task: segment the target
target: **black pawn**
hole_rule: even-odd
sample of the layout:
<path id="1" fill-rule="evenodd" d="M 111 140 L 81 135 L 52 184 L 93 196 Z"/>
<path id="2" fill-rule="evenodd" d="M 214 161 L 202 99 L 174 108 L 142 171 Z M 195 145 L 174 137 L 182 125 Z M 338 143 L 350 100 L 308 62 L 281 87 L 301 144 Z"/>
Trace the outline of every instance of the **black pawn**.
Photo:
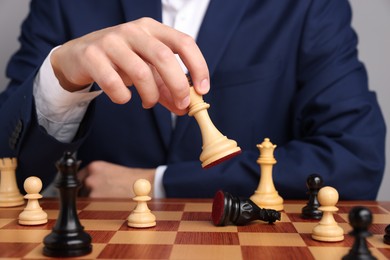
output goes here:
<path id="1" fill-rule="evenodd" d="M 367 245 L 366 238 L 372 235 L 368 230 L 369 227 L 372 223 L 373 219 L 371 211 L 367 208 L 362 206 L 353 207 L 349 213 L 349 222 L 353 229 L 349 234 L 355 238 L 354 243 L 351 249 L 348 254 L 343 257 L 343 260 L 367 260 L 376 259 L 371 253 Z"/>
<path id="2" fill-rule="evenodd" d="M 275 222 L 276 220 L 280 220 L 281 215 L 278 211 L 270 209 L 263 209 L 257 206 L 254 202 L 249 199 L 241 199 L 237 196 L 233 196 L 227 192 L 218 191 L 215 196 L 213 201 L 212 212 L 212 220 L 216 226 L 223 226 L 231 223 L 235 225 L 244 225 L 254 220 L 260 220 L 271 223 Z"/>
<path id="3" fill-rule="evenodd" d="M 385 230 L 385 234 L 383 239 L 384 243 L 389 244 L 390 246 L 390 225 L 388 225 Z"/>
<path id="4" fill-rule="evenodd" d="M 81 224 L 78 217 L 76 207 L 76 196 L 80 183 L 77 178 L 76 175 L 80 162 L 75 159 L 70 152 L 66 152 L 62 158 L 55 164 L 60 174 L 56 182 L 56 186 L 60 192 L 60 209 L 58 218 L 52 232 L 44 238 L 44 243 L 43 254 L 52 257 L 75 257 L 88 254 L 92 251 L 91 236 L 83 230 L 85 229 Z"/>
<path id="5" fill-rule="evenodd" d="M 307 205 L 303 207 L 301 213 L 301 217 L 305 219 L 321 219 L 323 214 L 323 213 L 320 209 L 319 211 L 320 204 L 317 197 L 319 191 L 322 187 L 323 185 L 323 181 L 321 176 L 317 174 L 313 174 L 309 175 L 306 181 L 306 185 L 308 189 L 307 195 L 308 194 L 309 195 L 309 199 Z"/>

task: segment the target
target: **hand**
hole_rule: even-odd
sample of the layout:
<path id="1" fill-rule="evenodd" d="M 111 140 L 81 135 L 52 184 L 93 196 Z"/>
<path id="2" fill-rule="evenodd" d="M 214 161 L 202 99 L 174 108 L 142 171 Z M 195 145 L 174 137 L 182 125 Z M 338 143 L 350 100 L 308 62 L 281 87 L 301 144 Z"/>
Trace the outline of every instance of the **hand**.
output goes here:
<path id="1" fill-rule="evenodd" d="M 78 173 L 78 178 L 84 185 L 81 196 L 88 195 L 84 193 L 88 193 L 89 197 L 100 198 L 133 198 L 135 195 L 133 191 L 133 183 L 140 178 L 147 179 L 153 187 L 155 169 L 151 169 L 131 168 L 118 165 L 103 161 L 94 161 L 82 169 Z M 153 197 L 153 194 L 148 195 Z"/>
<path id="2" fill-rule="evenodd" d="M 186 113 L 189 102 L 189 89 L 187 79 L 174 54 L 178 54 L 190 72 L 194 86 L 197 92 L 202 95 L 207 93 L 209 89 L 209 73 L 204 57 L 193 39 L 189 36 L 149 18 L 141 18 L 141 19 L 100 30 L 70 41 L 53 51 L 51 58 L 51 63 L 55 74 L 63 88 L 71 92 L 77 91 L 94 82 L 98 84 L 114 103 L 122 104 L 128 102 L 131 98 L 131 93 L 127 86 L 134 85 L 139 93 L 145 108 L 149 108 L 159 102 L 173 112 L 180 115 Z"/>

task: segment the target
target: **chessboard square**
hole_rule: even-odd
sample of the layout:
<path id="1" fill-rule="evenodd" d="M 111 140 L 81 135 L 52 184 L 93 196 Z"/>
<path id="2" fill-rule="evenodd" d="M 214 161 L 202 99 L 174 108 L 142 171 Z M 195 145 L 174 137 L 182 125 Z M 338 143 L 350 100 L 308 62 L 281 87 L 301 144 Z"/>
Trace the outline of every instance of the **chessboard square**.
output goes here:
<path id="1" fill-rule="evenodd" d="M 212 221 L 211 217 L 211 213 L 209 212 L 184 212 L 182 216 L 182 220 L 189 221 Z"/>
<path id="2" fill-rule="evenodd" d="M 114 244 L 108 244 L 102 251 L 99 255 L 98 259 L 154 259 L 168 259 L 171 253 L 172 249 L 172 245 L 151 245 L 147 244 L 143 245 Z"/>
<path id="3" fill-rule="evenodd" d="M 169 220 L 174 221 L 178 221 L 182 219 L 183 212 L 169 211 L 153 211 L 153 213 L 156 217 L 157 221 L 162 220 L 160 221 Z"/>
<path id="4" fill-rule="evenodd" d="M 289 233 L 240 233 L 238 234 L 240 242 L 240 245 L 245 246 L 288 246 L 292 247 L 295 246 L 306 246 L 303 240 L 299 234 Z"/>
<path id="5" fill-rule="evenodd" d="M 204 260 L 208 260 L 222 259 L 227 260 L 231 259 L 234 260 L 238 260 L 242 259 L 240 246 L 236 245 L 217 245 L 219 246 L 211 245 L 174 245 L 169 259 L 176 260 L 197 260 L 201 259 Z"/>
<path id="6" fill-rule="evenodd" d="M 301 213 L 288 213 L 287 215 L 291 221 L 292 222 L 301 222 L 314 223 L 318 223 L 319 221 L 319 219 L 305 219 L 301 217 Z"/>
<path id="7" fill-rule="evenodd" d="M 344 233 L 345 234 L 347 234 L 352 231 L 352 227 L 348 224 L 350 223 L 342 223 L 338 222 L 338 224 L 342 229 L 343 227 Z"/>
<path id="8" fill-rule="evenodd" d="M 51 210 L 44 210 L 47 214 L 48 215 L 48 219 L 52 219 L 56 220 L 59 216 L 59 210 L 55 210 L 49 209 Z"/>
<path id="9" fill-rule="evenodd" d="M 117 231 L 115 235 L 112 238 L 109 243 L 112 244 L 157 244 L 155 245 L 162 244 L 160 245 L 167 244 L 173 244 L 176 236 L 176 232 L 162 231 L 157 232 L 153 231 L 149 231 L 136 232 L 131 229 L 127 231 Z"/>
<path id="10" fill-rule="evenodd" d="M 293 224 L 298 233 L 303 234 L 311 234 L 315 226 L 318 225 L 319 221 L 315 222 L 293 222 Z M 349 224 L 345 223 L 338 223 L 339 226 L 344 229 L 344 234 L 348 234 L 351 230 L 352 229 Z"/>
<path id="11" fill-rule="evenodd" d="M 136 205 L 136 203 L 129 199 L 129 201 L 125 202 L 91 202 L 88 206 L 83 209 L 86 211 L 124 211 L 128 212 L 132 210 Z"/>
<path id="12" fill-rule="evenodd" d="M 239 232 L 255 232 L 276 233 L 295 233 L 297 232 L 295 228 L 292 223 L 287 222 L 283 222 L 271 224 L 264 222 L 259 221 L 255 221 L 253 222 L 243 226 L 238 226 L 237 228 Z"/>
<path id="13" fill-rule="evenodd" d="M 378 248 L 377 250 L 382 254 L 384 255 L 386 259 L 390 259 L 390 248 Z"/>
<path id="14" fill-rule="evenodd" d="M 40 243 L 43 241 L 44 237 L 50 233 L 50 230 L 0 230 L 0 242 L 7 242 L 13 243 L 11 242 L 30 243 Z"/>
<path id="15" fill-rule="evenodd" d="M 373 245 L 374 247 L 379 248 L 386 248 L 390 250 L 390 245 L 384 243 L 383 239 L 384 235 L 384 233 L 379 235 L 378 234 L 374 234 L 374 235 L 367 238 L 368 243 Z"/>
<path id="16" fill-rule="evenodd" d="M 381 208 L 376 205 L 375 205 L 370 206 L 369 204 L 368 206 L 366 202 L 363 204 L 367 205 L 364 207 L 367 208 L 371 211 L 372 214 L 388 214 L 388 212 Z M 338 213 L 346 213 L 348 214 L 351 210 L 351 209 L 355 207 L 357 205 L 349 205 L 351 206 L 344 205 L 342 206 L 336 205 L 338 208 Z"/>
<path id="17" fill-rule="evenodd" d="M 211 215 L 212 208 L 212 204 L 208 203 L 186 203 L 184 209 L 184 211 L 193 212 L 209 212 Z"/>
<path id="18" fill-rule="evenodd" d="M 346 255 L 347 255 L 351 248 L 347 247 L 336 247 L 338 246 L 330 247 L 323 247 L 317 246 L 319 247 L 309 247 L 309 249 L 312 253 L 314 256 L 316 260 L 340 259 Z M 370 251 L 372 255 L 376 257 L 376 259 L 381 260 L 389 259 L 383 254 L 378 250 L 374 248 L 369 248 Z"/>
<path id="19" fill-rule="evenodd" d="M 13 208 L 12 210 L 6 209 L 5 211 L 2 207 L 0 210 L 0 218 L 3 219 L 17 219 L 19 215 L 23 210 L 23 208 L 17 209 Z"/>
<path id="20" fill-rule="evenodd" d="M 389 224 L 390 222 L 390 214 L 373 214 L 373 223 L 380 224 Z"/>
<path id="21" fill-rule="evenodd" d="M 103 243 L 107 244 L 112 238 L 115 235 L 116 231 L 101 231 L 93 230 L 91 231 L 85 231 L 91 236 L 93 244 L 94 243 Z"/>
<path id="22" fill-rule="evenodd" d="M 333 213 L 334 221 L 335 219 L 337 223 L 348 223 L 348 218 L 347 214 L 341 214 L 343 213 L 337 214 L 338 213 L 334 214 Z"/>
<path id="23" fill-rule="evenodd" d="M 48 220 L 48 222 L 43 224 L 37 225 L 22 225 L 18 223 L 18 220 L 14 220 L 2 228 L 4 229 L 8 229 L 15 230 L 13 229 L 24 230 L 40 230 L 44 229 L 47 230 L 51 230 L 55 223 L 55 220 L 51 220 Z"/>
<path id="24" fill-rule="evenodd" d="M 127 218 L 130 213 L 130 211 L 82 211 L 78 213 L 78 215 L 80 220 L 85 219 L 92 219 L 105 220 L 112 219 L 123 220 L 127 219 Z"/>
<path id="25" fill-rule="evenodd" d="M 327 247 L 346 247 L 351 248 L 354 242 L 354 239 L 350 236 L 346 235 L 344 236 L 344 240 L 340 241 L 333 242 L 333 241 L 326 242 L 324 241 L 318 241 L 313 239 L 311 234 L 300 234 L 306 245 L 310 246 L 314 246 L 314 247 L 318 246 Z"/>
<path id="26" fill-rule="evenodd" d="M 284 212 L 280 212 L 281 214 L 281 220 L 277 222 L 279 223 L 282 222 L 291 222 L 291 220 L 288 215 L 289 214 L 287 214 Z"/>
<path id="27" fill-rule="evenodd" d="M 147 203 L 150 210 L 154 212 L 155 211 L 177 211 L 175 212 L 183 211 L 184 209 L 184 203 L 170 203 L 164 204 L 152 201 Z"/>
<path id="28" fill-rule="evenodd" d="M 333 216 L 337 216 L 336 215 L 342 219 L 343 219 L 343 222 L 349 223 L 348 214 L 346 213 L 338 213 Z"/>
<path id="29" fill-rule="evenodd" d="M 107 220 L 87 219 L 83 219 L 82 222 L 82 224 L 86 230 L 92 230 L 111 231 L 117 231 L 121 227 L 124 222 L 124 220 Z"/>
<path id="30" fill-rule="evenodd" d="M 44 245 L 41 243 L 40 245 L 34 248 L 31 252 L 26 255 L 25 256 L 23 259 L 53 259 L 52 257 L 48 257 L 43 255 L 43 249 Z M 92 252 L 89 254 L 82 256 L 78 256 L 77 259 L 96 259 L 105 246 L 105 244 L 92 244 Z"/>
<path id="31" fill-rule="evenodd" d="M 304 204 L 289 204 L 291 203 L 287 204 L 285 202 L 283 212 L 288 213 L 298 213 L 300 214 L 302 210 L 302 208 L 306 205 Z"/>
<path id="32" fill-rule="evenodd" d="M 5 226 L 14 221 L 14 219 L 10 218 L 6 218 L 4 219 L 0 219 L 0 228 L 4 227 Z"/>
<path id="33" fill-rule="evenodd" d="M 311 234 L 313 229 L 318 223 L 318 221 L 316 222 L 294 222 L 292 223 L 299 234 L 300 233 L 306 233 Z"/>
<path id="34" fill-rule="evenodd" d="M 122 225 L 119 230 L 124 231 L 135 231 L 133 232 L 142 231 L 177 231 L 179 228 L 179 221 L 163 221 L 157 220 L 155 226 L 144 228 L 129 227 L 127 221 L 125 221 Z"/>
<path id="35" fill-rule="evenodd" d="M 224 226 L 217 226 L 213 225 L 210 221 L 181 221 L 178 230 L 184 232 L 237 232 L 237 226 L 232 225 Z"/>
<path id="36" fill-rule="evenodd" d="M 307 247 L 302 247 L 280 246 L 243 246 L 241 247 L 243 259 L 269 259 L 276 260 L 281 259 L 279 260 L 292 259 L 302 259 L 309 260 L 314 259 L 310 251 Z"/>
<path id="37" fill-rule="evenodd" d="M 234 232 L 178 232 L 175 240 L 175 244 L 182 244 L 203 245 L 239 245 L 238 233 Z"/>
<path id="38" fill-rule="evenodd" d="M 387 227 L 387 224 L 377 224 L 375 221 L 375 224 L 370 225 L 369 230 L 372 234 L 380 234 L 384 235 L 386 227 Z"/>
<path id="39" fill-rule="evenodd" d="M 30 252 L 30 251 L 39 246 L 39 243 L 20 243 L 10 242 L 8 243 L 1 243 L 0 246 L 0 258 L 12 258 L 19 257 L 19 258 L 23 257 Z"/>
<path id="40" fill-rule="evenodd" d="M 380 207 L 388 212 L 390 212 L 390 201 L 384 202 L 385 201 L 381 201 L 377 203 L 381 206 L 378 207 Z"/>
<path id="41" fill-rule="evenodd" d="M 312 246 L 308 247 L 312 254 L 315 258 L 317 260 L 341 259 L 344 256 L 349 252 L 350 248 L 350 247 L 335 246 L 334 247 L 332 243 L 328 243 L 331 245 L 327 247 L 319 246 Z"/>
<path id="42" fill-rule="evenodd" d="M 386 260 L 390 259 L 389 257 L 389 253 L 390 251 L 388 252 L 384 251 L 386 250 L 382 250 L 375 248 L 371 248 L 369 249 L 374 257 L 376 257 L 377 260 Z"/>
<path id="43" fill-rule="evenodd" d="M 59 204 L 57 200 L 58 199 L 47 199 L 45 200 L 40 202 L 40 206 L 46 211 L 47 210 L 59 210 Z M 78 210 L 82 210 L 86 208 L 90 203 L 91 202 L 85 201 L 76 201 L 76 209 Z"/>

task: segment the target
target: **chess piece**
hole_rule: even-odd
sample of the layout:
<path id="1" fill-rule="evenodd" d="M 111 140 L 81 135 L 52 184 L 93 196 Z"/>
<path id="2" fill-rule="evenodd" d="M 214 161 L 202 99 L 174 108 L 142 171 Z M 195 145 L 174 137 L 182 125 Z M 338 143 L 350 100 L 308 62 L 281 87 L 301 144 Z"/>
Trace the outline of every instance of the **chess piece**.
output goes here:
<path id="1" fill-rule="evenodd" d="M 151 212 L 148 207 L 147 202 L 151 200 L 151 196 L 148 196 L 151 190 L 151 186 L 150 182 L 144 179 L 139 179 L 134 182 L 133 186 L 134 192 L 136 196 L 132 199 L 138 203 L 135 208 L 128 217 L 128 226 L 138 228 L 143 228 L 152 227 L 156 225 L 156 220 L 155 216 Z"/>
<path id="2" fill-rule="evenodd" d="M 227 192 L 218 191 L 215 196 L 213 201 L 212 210 L 212 217 L 213 223 L 217 226 L 223 226 L 227 225 L 231 223 L 235 225 L 244 225 L 252 221 L 257 220 L 261 220 L 270 223 L 280 220 L 281 216 L 280 212 L 270 209 L 263 209 L 258 207 L 254 202 L 249 199 L 241 199 L 237 196 L 233 196 Z"/>
<path id="3" fill-rule="evenodd" d="M 385 230 L 385 234 L 383 240 L 385 241 L 383 242 L 390 245 L 390 225 L 388 225 Z"/>
<path id="4" fill-rule="evenodd" d="M 307 205 L 303 207 L 301 213 L 301 217 L 305 219 L 321 219 L 322 215 L 322 211 L 317 208 L 321 207 L 317 197 L 319 189 L 323 186 L 323 181 L 320 175 L 316 174 L 312 174 L 307 177 L 306 185 L 308 189 L 309 199 Z"/>
<path id="5" fill-rule="evenodd" d="M 44 224 L 48 222 L 48 216 L 46 212 L 40 207 L 38 199 L 42 198 L 42 195 L 39 194 L 42 188 L 42 181 L 38 177 L 32 176 L 26 179 L 24 183 L 24 188 L 27 194 L 23 197 L 27 200 L 27 205 L 24 209 L 19 215 L 18 223 L 22 225 L 39 225 Z"/>
<path id="6" fill-rule="evenodd" d="M 334 218 L 333 213 L 338 211 L 338 209 L 335 205 L 337 204 L 339 197 L 337 190 L 329 186 L 325 186 L 319 190 L 318 195 L 318 199 L 321 206 L 318 208 L 324 213 L 320 221 L 313 229 L 312 234 L 312 239 L 320 241 L 331 242 L 342 241 L 344 238 L 344 231 L 337 223 Z"/>
<path id="7" fill-rule="evenodd" d="M 17 158 L 4 158 L 0 160 L 0 171 L 1 175 L 0 182 L 0 207 L 10 207 L 19 206 L 24 204 L 24 200 L 17 186 L 16 177 L 15 173 L 17 165 Z"/>
<path id="8" fill-rule="evenodd" d="M 77 189 L 81 186 L 76 176 L 80 161 L 78 161 L 72 156 L 71 152 L 65 152 L 63 156 L 56 164 L 59 174 L 55 184 L 59 190 L 60 202 L 60 206 L 59 215 L 51 233 L 45 237 L 43 242 L 44 244 L 43 253 L 45 256 L 56 257 L 75 257 L 88 254 L 92 251 L 91 236 L 85 232 L 83 227 L 80 222 L 77 214 L 76 203 L 76 199 Z"/>
<path id="9" fill-rule="evenodd" d="M 260 172 L 261 178 L 257 189 L 250 199 L 257 204 L 260 208 L 264 208 L 273 209 L 279 211 L 283 210 L 283 199 L 278 193 L 275 188 L 273 181 L 272 172 L 272 168 L 276 161 L 273 155 L 276 146 L 271 143 L 269 138 L 265 138 L 263 142 L 257 145 L 260 151 L 260 155 L 257 162 L 260 166 Z"/>
<path id="10" fill-rule="evenodd" d="M 203 98 L 197 94 L 193 87 L 191 85 L 190 90 L 190 97 L 189 116 L 194 116 L 200 128 L 201 132 L 203 145 L 202 148 L 202 152 L 200 156 L 200 160 L 203 168 L 208 168 L 220 163 L 221 162 L 229 159 L 241 153 L 241 149 L 234 140 L 229 139 L 225 136 L 215 127 L 210 118 L 207 111 L 210 105 L 204 102 Z"/>
<path id="11" fill-rule="evenodd" d="M 355 206 L 357 207 L 352 208 L 349 214 L 349 222 L 353 229 L 349 234 L 355 238 L 353 245 L 349 253 L 342 258 L 344 260 L 365 260 L 376 259 L 371 253 L 367 245 L 366 238 L 372 234 L 367 230 L 372 223 L 373 219 L 372 214 L 368 208 L 360 206 Z"/>

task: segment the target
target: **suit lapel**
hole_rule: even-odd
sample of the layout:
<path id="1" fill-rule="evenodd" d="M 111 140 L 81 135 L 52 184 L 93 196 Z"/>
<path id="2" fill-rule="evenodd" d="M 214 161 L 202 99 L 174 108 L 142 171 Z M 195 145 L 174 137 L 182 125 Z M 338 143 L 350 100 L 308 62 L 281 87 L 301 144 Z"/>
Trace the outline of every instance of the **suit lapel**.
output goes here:
<path id="1" fill-rule="evenodd" d="M 212 76 L 218 63 L 222 56 L 228 44 L 231 37 L 241 20 L 247 5 L 249 1 L 225 0 L 210 0 L 209 6 L 204 18 L 202 25 L 198 34 L 197 42 L 205 58 L 209 68 L 210 76 Z M 196 120 L 187 116 L 182 116 L 177 119 L 176 129 L 175 130 L 173 139 L 174 145 L 178 145 L 189 124 L 190 120 Z"/>
<path id="2" fill-rule="evenodd" d="M 235 30 L 239 24 L 249 1 L 225 0 L 210 0 L 210 3 L 199 32 L 197 42 L 207 62 L 211 76 L 214 73 L 216 65 L 222 56 Z"/>

